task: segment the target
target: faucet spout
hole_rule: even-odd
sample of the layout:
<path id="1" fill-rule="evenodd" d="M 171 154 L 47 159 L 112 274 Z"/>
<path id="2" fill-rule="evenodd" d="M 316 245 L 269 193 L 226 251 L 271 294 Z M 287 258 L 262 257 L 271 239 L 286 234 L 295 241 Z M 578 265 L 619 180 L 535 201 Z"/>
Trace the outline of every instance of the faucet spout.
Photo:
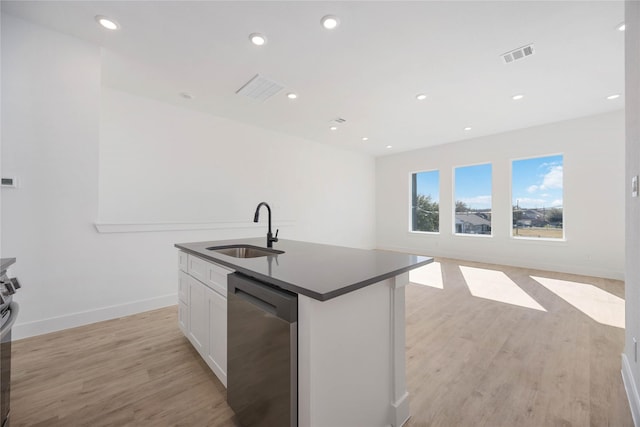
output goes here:
<path id="1" fill-rule="evenodd" d="M 260 202 L 255 211 L 254 217 L 254 221 L 256 224 L 259 220 L 259 212 L 261 207 L 264 206 L 268 209 L 268 222 L 267 245 L 268 249 L 273 247 L 273 242 L 278 242 L 278 237 L 277 237 L 279 230 L 276 230 L 275 238 L 272 233 L 271 222 L 271 209 L 269 205 L 265 202 Z"/>

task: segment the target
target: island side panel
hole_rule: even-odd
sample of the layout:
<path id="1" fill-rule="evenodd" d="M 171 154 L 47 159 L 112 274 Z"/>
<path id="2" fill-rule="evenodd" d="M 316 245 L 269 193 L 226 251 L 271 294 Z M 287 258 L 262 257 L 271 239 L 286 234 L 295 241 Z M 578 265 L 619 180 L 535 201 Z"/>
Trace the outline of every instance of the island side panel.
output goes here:
<path id="1" fill-rule="evenodd" d="M 410 417 L 409 398 L 406 383 L 406 345 L 405 288 L 409 281 L 409 273 L 404 273 L 392 279 L 393 283 L 391 289 L 391 309 L 390 316 L 392 336 L 391 334 L 393 355 L 392 358 L 392 399 L 391 426 L 398 427 L 403 426 Z"/>
<path id="2" fill-rule="evenodd" d="M 396 412 L 394 405 L 397 401 L 394 392 L 395 359 L 397 352 L 393 344 L 399 345 L 398 339 L 404 340 L 404 336 L 393 339 L 395 279 L 388 279 L 324 302 L 299 295 L 298 341 L 299 391 L 298 409 L 300 427 L 351 427 L 356 426 L 379 427 L 391 425 Z M 403 371 L 400 383 L 405 384 Z M 404 355 L 404 341 L 401 353 Z"/>

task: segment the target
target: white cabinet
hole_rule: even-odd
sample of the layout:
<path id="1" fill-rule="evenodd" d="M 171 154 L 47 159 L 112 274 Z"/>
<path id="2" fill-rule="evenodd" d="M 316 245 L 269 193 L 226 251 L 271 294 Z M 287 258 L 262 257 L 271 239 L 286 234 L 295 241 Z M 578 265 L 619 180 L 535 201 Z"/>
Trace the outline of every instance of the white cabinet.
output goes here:
<path id="1" fill-rule="evenodd" d="M 179 300 L 178 307 L 178 324 L 180 329 L 185 336 L 187 337 L 189 324 L 188 320 L 189 312 L 188 305 L 184 302 Z"/>
<path id="2" fill-rule="evenodd" d="M 209 329 L 207 324 L 208 310 L 205 298 L 206 292 L 206 286 L 192 277 L 189 277 L 188 284 L 189 299 L 190 303 L 189 307 L 188 326 L 188 338 L 196 349 L 201 355 L 205 355 L 208 343 Z"/>
<path id="3" fill-rule="evenodd" d="M 179 251 L 179 270 L 186 272 L 188 272 L 188 256 L 185 252 Z"/>
<path id="4" fill-rule="evenodd" d="M 189 330 L 189 295 L 188 274 L 185 272 L 187 264 L 186 259 L 187 255 L 181 252 L 185 259 L 184 264 L 185 271 L 180 271 L 179 272 L 178 297 L 179 298 L 178 305 L 178 321 L 179 327 L 185 336 L 188 336 Z"/>
<path id="5" fill-rule="evenodd" d="M 226 387 L 227 371 L 227 299 L 215 291 L 208 289 L 206 299 L 208 307 L 209 325 L 209 331 L 208 350 L 206 354 L 205 361 Z"/>
<path id="6" fill-rule="evenodd" d="M 180 251 L 179 256 L 179 274 L 178 295 L 179 299 L 178 316 L 179 327 L 222 383 L 226 386 L 227 352 L 227 275 L 233 271 L 221 266 Z"/>
<path id="7" fill-rule="evenodd" d="M 227 275 L 233 271 L 223 267 L 194 256 L 190 255 L 188 257 L 188 274 L 195 278 L 217 292 L 226 297 L 227 293 Z"/>

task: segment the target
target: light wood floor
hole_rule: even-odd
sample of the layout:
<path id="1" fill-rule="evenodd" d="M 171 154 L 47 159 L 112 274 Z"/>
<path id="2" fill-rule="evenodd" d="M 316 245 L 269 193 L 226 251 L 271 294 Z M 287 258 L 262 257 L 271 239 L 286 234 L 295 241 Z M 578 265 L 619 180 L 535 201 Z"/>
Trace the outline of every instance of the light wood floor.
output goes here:
<path id="1" fill-rule="evenodd" d="M 574 291 L 601 289 L 620 298 L 624 296 L 623 282 L 446 260 L 440 260 L 442 288 L 416 284 L 407 286 L 407 371 L 412 415 L 408 427 L 507 426 L 633 426 L 620 375 L 620 356 L 623 348 L 624 330 L 599 323 L 530 276 L 566 280 Z M 12 426 L 237 426 L 233 414 L 226 404 L 225 390 L 177 328 L 176 308 L 172 307 L 15 342 L 13 348 Z M 495 288 L 513 283 L 519 287 L 501 292 L 520 305 L 478 297 L 479 287 Z M 537 309 L 521 306 L 527 296 L 539 305 Z"/>

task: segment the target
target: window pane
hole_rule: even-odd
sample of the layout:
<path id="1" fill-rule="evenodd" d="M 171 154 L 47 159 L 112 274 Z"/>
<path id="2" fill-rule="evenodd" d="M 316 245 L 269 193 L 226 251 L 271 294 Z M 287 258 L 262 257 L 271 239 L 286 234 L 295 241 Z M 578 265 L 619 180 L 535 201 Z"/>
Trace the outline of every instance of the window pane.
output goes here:
<path id="1" fill-rule="evenodd" d="M 491 164 L 486 164 L 474 166 L 460 167 L 455 169 L 455 233 L 460 234 L 478 234 L 491 235 L 492 181 L 492 168 Z"/>
<path id="2" fill-rule="evenodd" d="M 563 239 L 563 155 L 558 155 L 520 160 L 513 160 L 512 165 L 512 201 L 513 211 L 512 220 L 513 224 L 512 235 L 518 237 Z"/>
<path id="3" fill-rule="evenodd" d="M 435 232 L 439 232 L 439 171 L 429 171 L 429 172 L 412 173 L 412 231 Z"/>

